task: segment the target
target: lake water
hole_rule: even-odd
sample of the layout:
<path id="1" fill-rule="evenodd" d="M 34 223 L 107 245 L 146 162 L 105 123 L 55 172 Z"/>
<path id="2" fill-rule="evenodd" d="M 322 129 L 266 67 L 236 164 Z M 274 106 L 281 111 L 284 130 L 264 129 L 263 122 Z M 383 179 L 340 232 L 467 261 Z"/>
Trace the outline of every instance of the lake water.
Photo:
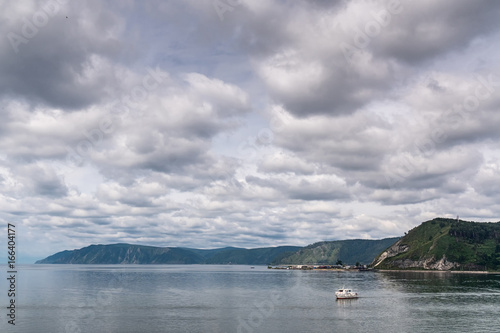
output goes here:
<path id="1" fill-rule="evenodd" d="M 19 267 L 17 276 L 16 323 L 15 328 L 7 323 L 7 280 L 2 278 L 1 289 L 2 310 L 0 332 L 57 332 L 66 333 L 91 332 L 334 332 L 500 332 L 500 275 L 488 274 L 392 273 L 269 270 L 265 267 L 193 265 L 25 265 Z M 334 290 L 345 285 L 358 290 L 360 299 L 336 301 Z M 0 266 L 7 277 L 6 265 Z"/>

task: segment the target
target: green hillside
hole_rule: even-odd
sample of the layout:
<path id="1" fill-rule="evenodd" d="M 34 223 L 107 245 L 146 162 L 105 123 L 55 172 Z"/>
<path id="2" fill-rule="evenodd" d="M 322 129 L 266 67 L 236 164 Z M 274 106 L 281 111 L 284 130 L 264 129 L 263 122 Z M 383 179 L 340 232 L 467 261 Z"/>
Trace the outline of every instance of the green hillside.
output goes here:
<path id="1" fill-rule="evenodd" d="M 251 249 L 235 248 L 231 247 L 207 250 L 201 249 L 179 248 L 159 247 L 125 244 L 113 244 L 109 245 L 93 245 L 76 250 L 59 252 L 35 263 L 40 264 L 230 264 L 245 264 L 264 265 L 268 264 L 284 252 L 295 251 L 301 248 L 294 246 L 286 246 Z"/>
<path id="2" fill-rule="evenodd" d="M 201 262 L 205 259 L 199 255 L 188 250 L 180 248 L 165 248 L 148 246 L 125 244 L 113 244 L 109 245 L 92 245 L 81 249 L 70 251 L 63 251 L 36 262 L 38 264 L 192 264 Z"/>
<path id="3" fill-rule="evenodd" d="M 276 265 L 295 264 L 325 264 L 332 265 L 336 264 L 338 260 L 345 264 L 354 264 L 358 262 L 361 264 L 367 264 L 371 263 L 377 254 L 396 242 L 400 238 L 388 238 L 380 240 L 364 240 L 360 239 L 352 240 L 327 241 L 315 243 L 300 249 L 294 253 L 285 254 L 272 263 Z"/>
<path id="4" fill-rule="evenodd" d="M 205 263 L 210 264 L 224 264 L 228 263 L 237 264 L 268 264 L 275 260 L 277 256 L 281 255 L 284 253 L 290 253 L 298 250 L 302 247 L 292 246 L 281 246 L 279 247 L 262 248 L 252 249 L 231 249 L 219 252 L 211 257 L 206 259 Z"/>
<path id="5" fill-rule="evenodd" d="M 438 218 L 425 222 L 408 232 L 401 240 L 385 251 L 375 259 L 374 264 L 377 268 L 400 269 L 422 268 L 427 269 L 453 269 L 476 270 L 500 270 L 500 222 L 494 223 L 485 223 L 469 222 L 453 219 Z"/>
<path id="6" fill-rule="evenodd" d="M 35 263 L 41 264 L 226 264 L 273 265 L 296 264 L 321 264 L 334 265 L 340 260 L 345 264 L 368 264 L 372 262 L 372 266 L 381 269 L 428 269 L 447 270 L 452 269 L 475 270 L 500 270 L 500 223 L 480 223 L 441 218 L 436 218 L 412 229 L 403 238 L 388 238 L 380 240 L 345 240 L 320 242 L 304 247 L 288 246 L 248 249 L 230 247 L 211 250 L 169 247 L 158 247 L 126 244 L 94 245 L 70 251 L 61 251 Z"/>

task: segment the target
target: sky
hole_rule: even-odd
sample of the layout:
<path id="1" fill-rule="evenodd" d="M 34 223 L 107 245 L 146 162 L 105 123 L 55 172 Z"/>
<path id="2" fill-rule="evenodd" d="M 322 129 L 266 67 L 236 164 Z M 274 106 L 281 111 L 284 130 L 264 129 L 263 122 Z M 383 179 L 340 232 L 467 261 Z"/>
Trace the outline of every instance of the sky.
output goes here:
<path id="1" fill-rule="evenodd" d="M 318 241 L 359 238 L 374 239 L 397 236 L 434 217 L 449 217 L 481 222 L 500 220 L 500 22 L 500 2 L 492 0 L 384 0 L 289 0 L 79 1 L 69 0 L 27 1 L 0 1 L 0 222 L 15 225 L 17 253 L 27 261 L 45 257 L 56 252 L 96 244 L 122 243 L 203 248 L 232 246 L 250 248 L 284 245 L 304 246 Z"/>

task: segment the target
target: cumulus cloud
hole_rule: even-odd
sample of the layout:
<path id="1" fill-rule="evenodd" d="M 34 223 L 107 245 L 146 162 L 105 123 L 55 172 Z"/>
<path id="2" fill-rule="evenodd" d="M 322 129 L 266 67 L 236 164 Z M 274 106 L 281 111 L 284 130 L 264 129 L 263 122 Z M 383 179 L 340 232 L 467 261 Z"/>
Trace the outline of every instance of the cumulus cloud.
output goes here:
<path id="1" fill-rule="evenodd" d="M 469 220 L 498 221 L 499 152 L 498 148 L 500 69 L 498 65 L 500 31 L 496 22 L 500 9 L 496 1 L 302 1 L 240 1 L 221 13 L 209 1 L 108 3 L 90 0 L 81 2 L 31 1 L 4 3 L 0 15 L 0 88 L 0 219 L 18 224 L 25 240 L 24 254 L 45 256 L 60 250 L 98 243 L 128 242 L 164 246 L 212 247 L 235 246 L 305 245 L 320 240 L 354 238 L 377 238 L 401 235 L 422 221 L 438 216 L 457 216 Z"/>
<path id="2" fill-rule="evenodd" d="M 124 45 L 120 41 L 123 37 L 124 19 L 116 15 L 112 9 L 96 1 L 88 1 L 84 3 L 68 3 L 28 1 L 22 4 L 6 3 L 1 13 L 4 18 L 1 28 L 8 38 L 2 39 L 0 70 L 2 74 L 0 82 L 1 92 L 26 100 L 35 105 L 42 103 L 52 107 L 61 107 L 70 110 L 98 103 L 116 91 L 114 86 L 117 79 L 115 70 L 106 59 L 119 57 Z"/>
<path id="3" fill-rule="evenodd" d="M 475 39 L 496 32 L 495 19 L 500 7 L 489 0 L 474 4 L 464 1 L 449 3 L 394 1 L 381 2 L 363 1 L 348 1 L 343 8 L 333 1 L 330 10 L 320 9 L 299 3 L 286 7 L 284 15 L 290 20 L 271 34 L 270 38 L 279 33 L 285 36 L 281 39 L 286 42 L 271 49 L 264 55 L 256 51 L 263 61 L 259 61 L 258 71 L 270 89 L 272 97 L 278 102 L 283 103 L 290 112 L 301 117 L 313 114 L 325 114 L 332 115 L 350 113 L 376 100 L 382 100 L 398 87 L 399 83 L 415 72 L 414 64 L 424 63 L 455 50 L 463 50 Z M 267 33 L 259 38 L 268 39 Z"/>

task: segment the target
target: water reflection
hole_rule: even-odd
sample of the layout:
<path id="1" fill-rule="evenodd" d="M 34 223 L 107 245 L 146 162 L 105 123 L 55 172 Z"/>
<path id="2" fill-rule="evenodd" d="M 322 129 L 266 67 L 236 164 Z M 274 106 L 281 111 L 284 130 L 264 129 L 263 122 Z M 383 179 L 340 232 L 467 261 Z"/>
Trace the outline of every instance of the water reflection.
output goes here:
<path id="1" fill-rule="evenodd" d="M 393 288 L 396 290 L 407 293 L 458 293 L 471 292 L 476 293 L 480 291 L 500 292 L 500 283 L 499 279 L 500 275 L 492 274 L 461 274 L 446 272 L 378 272 L 377 276 L 387 288 Z"/>
<path id="2" fill-rule="evenodd" d="M 329 272 L 268 270 L 264 267 L 226 266 L 62 266 L 36 265 L 25 268 L 20 275 L 19 332 L 141 332 L 299 332 L 469 332 L 472 325 L 477 332 L 500 331 L 498 316 L 500 300 L 500 275 L 473 275 L 412 272 Z M 360 299 L 336 300 L 334 291 L 345 286 L 359 292 Z M 5 331 L 1 322 L 0 331 Z"/>

